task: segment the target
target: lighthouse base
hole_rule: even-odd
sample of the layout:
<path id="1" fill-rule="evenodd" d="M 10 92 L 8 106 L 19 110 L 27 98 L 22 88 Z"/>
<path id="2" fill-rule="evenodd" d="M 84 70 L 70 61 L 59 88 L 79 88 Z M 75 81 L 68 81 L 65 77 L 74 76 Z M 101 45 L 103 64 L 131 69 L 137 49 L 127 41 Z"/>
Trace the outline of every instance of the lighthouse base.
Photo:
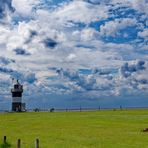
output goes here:
<path id="1" fill-rule="evenodd" d="M 22 110 L 22 103 L 20 103 L 16 102 L 17 103 L 13 102 L 15 103 L 12 103 L 12 111 L 17 112 L 21 112 Z"/>

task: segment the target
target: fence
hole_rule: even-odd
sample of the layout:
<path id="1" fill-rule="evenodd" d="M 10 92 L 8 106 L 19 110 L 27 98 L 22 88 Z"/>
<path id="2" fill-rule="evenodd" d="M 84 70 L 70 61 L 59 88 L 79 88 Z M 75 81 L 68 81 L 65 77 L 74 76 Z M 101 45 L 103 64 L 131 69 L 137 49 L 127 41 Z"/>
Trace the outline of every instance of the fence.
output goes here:
<path id="1" fill-rule="evenodd" d="M 121 106 L 111 107 L 105 107 L 99 106 L 95 108 L 88 108 L 80 106 L 79 108 L 54 108 L 46 109 L 48 108 L 44 109 L 42 108 L 28 109 L 25 111 L 30 112 L 35 112 L 33 111 L 38 112 L 66 112 L 77 111 L 81 111 L 79 112 L 84 111 L 95 111 L 99 110 L 97 111 L 102 110 L 120 110 L 135 109 L 148 109 L 148 106 L 143 107 L 145 106 L 143 106 L 139 107 L 141 106 L 137 107 L 139 106 L 125 106 L 119 105 Z M 0 110 L 0 113 L 7 112 L 12 112 L 9 110 Z"/>
<path id="2" fill-rule="evenodd" d="M 148 107 L 135 107 L 137 106 L 133 107 L 127 106 L 128 107 L 124 106 L 120 105 L 121 106 L 116 107 L 118 106 L 114 107 L 103 107 L 99 106 L 96 108 L 90 108 L 82 107 L 82 106 L 78 108 L 63 108 L 59 109 L 61 108 L 57 108 L 45 109 L 37 108 L 33 110 L 31 109 L 27 109 L 28 112 L 32 112 L 36 110 L 38 111 L 36 112 L 65 112 L 80 111 L 78 112 L 85 111 L 93 111 L 108 110 L 121 110 L 136 109 L 148 109 Z"/>
<path id="3" fill-rule="evenodd" d="M 3 142 L 2 147 L 7 148 L 11 147 L 11 146 L 7 141 L 7 137 L 5 135 L 3 138 Z M 21 148 L 21 139 L 18 139 L 16 143 L 16 148 Z M 40 145 L 39 139 L 36 139 L 35 142 L 35 148 L 39 148 L 39 143 Z"/>

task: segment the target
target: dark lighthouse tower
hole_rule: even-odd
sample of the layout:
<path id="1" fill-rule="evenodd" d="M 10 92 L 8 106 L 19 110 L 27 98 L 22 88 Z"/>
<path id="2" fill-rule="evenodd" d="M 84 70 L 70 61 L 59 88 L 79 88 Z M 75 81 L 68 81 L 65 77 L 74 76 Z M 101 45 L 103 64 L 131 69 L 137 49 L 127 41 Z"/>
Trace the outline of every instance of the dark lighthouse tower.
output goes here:
<path id="1" fill-rule="evenodd" d="M 18 80 L 17 79 L 16 85 L 15 83 L 12 89 L 11 88 L 12 98 L 12 111 L 16 111 L 21 112 L 22 110 L 22 97 L 23 89 L 23 85 L 20 84 Z"/>

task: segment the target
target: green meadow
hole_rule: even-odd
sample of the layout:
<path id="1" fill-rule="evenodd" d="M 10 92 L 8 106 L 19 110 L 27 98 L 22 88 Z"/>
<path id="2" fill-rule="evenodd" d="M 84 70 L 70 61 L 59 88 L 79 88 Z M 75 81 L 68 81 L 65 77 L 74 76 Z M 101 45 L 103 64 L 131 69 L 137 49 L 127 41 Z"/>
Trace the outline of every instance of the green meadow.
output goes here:
<path id="1" fill-rule="evenodd" d="M 7 136 L 8 143 L 10 144 L 12 148 L 16 148 L 17 139 L 21 139 L 22 148 L 35 148 L 35 139 L 38 138 L 40 139 L 40 147 L 43 148 L 148 148 L 148 132 L 142 132 L 143 128 L 148 128 L 148 110 L 126 110 L 118 111 L 120 110 L 112 111 L 103 110 L 101 111 L 96 111 L 74 112 L 56 112 L 52 113 L 48 112 L 42 112 L 20 113 L 0 113 L 0 145 L 3 141 L 3 136 Z"/>

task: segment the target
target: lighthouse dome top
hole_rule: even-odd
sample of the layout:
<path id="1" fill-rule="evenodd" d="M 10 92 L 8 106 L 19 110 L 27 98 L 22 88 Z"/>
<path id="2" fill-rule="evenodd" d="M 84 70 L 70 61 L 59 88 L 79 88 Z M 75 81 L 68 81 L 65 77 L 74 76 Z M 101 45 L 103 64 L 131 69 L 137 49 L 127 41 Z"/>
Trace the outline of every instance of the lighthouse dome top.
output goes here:
<path id="1" fill-rule="evenodd" d="M 20 84 L 18 80 L 16 81 L 18 82 L 16 82 L 11 90 L 11 92 L 23 92 L 23 85 Z"/>

